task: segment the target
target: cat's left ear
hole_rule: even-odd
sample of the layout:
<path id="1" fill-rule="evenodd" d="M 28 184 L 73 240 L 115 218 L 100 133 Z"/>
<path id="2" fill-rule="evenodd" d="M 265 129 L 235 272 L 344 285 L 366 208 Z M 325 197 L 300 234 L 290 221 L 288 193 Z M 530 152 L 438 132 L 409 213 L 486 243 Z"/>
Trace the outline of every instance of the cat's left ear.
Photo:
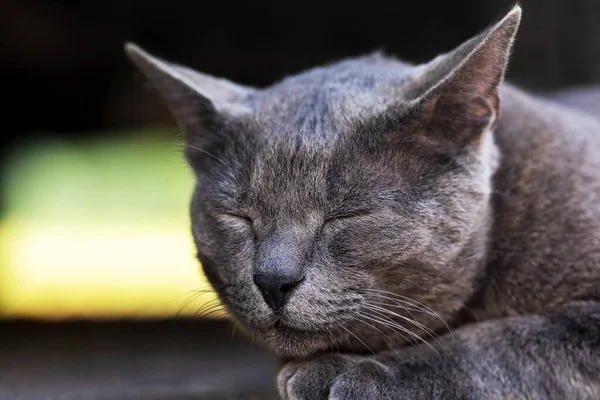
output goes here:
<path id="1" fill-rule="evenodd" d="M 212 146 L 217 146 L 227 139 L 221 136 L 221 125 L 230 118 L 247 114 L 251 112 L 246 100 L 255 93 L 255 89 L 236 84 L 225 79 L 214 77 L 175 63 L 164 60 L 152 55 L 134 44 L 128 43 L 125 47 L 126 53 L 163 97 L 175 120 L 184 132 L 186 158 L 196 171 L 204 168 L 203 163 Z"/>
<path id="2" fill-rule="evenodd" d="M 243 101 L 257 90 L 237 84 L 222 78 L 214 77 L 175 63 L 154 56 L 132 43 L 128 43 L 125 47 L 126 53 L 163 97 L 177 123 L 184 129 L 187 141 L 192 142 L 209 134 L 211 123 L 220 118 L 241 115 L 251 112 Z"/>
<path id="3" fill-rule="evenodd" d="M 450 53 L 439 56 L 424 67 L 414 93 L 416 107 L 422 120 L 430 132 L 463 147 L 478 140 L 484 132 L 494 126 L 499 116 L 500 106 L 498 88 L 503 80 L 513 43 L 521 18 L 521 8 L 517 5 L 499 22 L 481 34 L 468 41 Z"/>

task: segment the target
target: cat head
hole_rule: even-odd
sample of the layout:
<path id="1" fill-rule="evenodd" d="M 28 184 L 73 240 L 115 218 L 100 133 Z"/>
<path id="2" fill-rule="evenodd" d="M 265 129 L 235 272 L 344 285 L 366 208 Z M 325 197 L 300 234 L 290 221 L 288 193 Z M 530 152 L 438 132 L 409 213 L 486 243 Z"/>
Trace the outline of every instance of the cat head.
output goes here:
<path id="1" fill-rule="evenodd" d="M 185 133 L 185 156 L 195 173 L 196 185 L 191 204 L 192 230 L 203 270 L 233 317 L 276 352 L 291 356 L 306 355 L 332 348 L 357 350 L 389 348 L 442 328 L 470 296 L 482 264 L 488 226 L 489 197 L 497 156 L 492 135 L 500 110 L 498 87 L 502 81 L 521 13 L 517 6 L 501 21 L 456 49 L 422 65 L 410 65 L 378 54 L 325 66 L 290 77 L 264 90 L 243 86 L 156 58 L 133 44 L 126 45 L 127 53 L 161 93 Z"/>

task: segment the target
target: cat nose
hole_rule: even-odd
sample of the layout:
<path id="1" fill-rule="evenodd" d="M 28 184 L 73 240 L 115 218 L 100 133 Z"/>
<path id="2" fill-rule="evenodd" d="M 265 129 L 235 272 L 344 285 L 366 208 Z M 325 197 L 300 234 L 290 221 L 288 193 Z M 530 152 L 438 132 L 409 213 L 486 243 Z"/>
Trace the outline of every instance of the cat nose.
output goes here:
<path id="1" fill-rule="evenodd" d="M 254 282 L 260 290 L 265 301 L 274 311 L 279 312 L 287 302 L 291 293 L 305 277 L 298 274 L 263 274 L 259 273 L 254 275 Z"/>

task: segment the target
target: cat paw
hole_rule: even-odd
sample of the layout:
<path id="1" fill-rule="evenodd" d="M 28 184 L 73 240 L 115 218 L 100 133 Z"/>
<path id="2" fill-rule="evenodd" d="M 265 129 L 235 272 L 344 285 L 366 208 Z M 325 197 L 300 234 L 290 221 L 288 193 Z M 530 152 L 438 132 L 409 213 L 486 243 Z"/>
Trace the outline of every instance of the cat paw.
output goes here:
<path id="1" fill-rule="evenodd" d="M 329 355 L 306 361 L 293 361 L 284 366 L 278 376 L 277 384 L 280 395 L 284 400 L 328 400 L 369 399 L 378 400 L 399 398 L 393 384 L 393 378 L 387 367 L 372 357 L 364 357 L 341 355 Z"/>

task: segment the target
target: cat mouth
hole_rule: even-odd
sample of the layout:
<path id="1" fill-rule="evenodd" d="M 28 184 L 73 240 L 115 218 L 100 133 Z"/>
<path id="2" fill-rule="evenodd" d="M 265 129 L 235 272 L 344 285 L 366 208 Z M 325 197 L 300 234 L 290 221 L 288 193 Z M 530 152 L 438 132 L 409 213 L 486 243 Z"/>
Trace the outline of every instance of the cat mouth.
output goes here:
<path id="1" fill-rule="evenodd" d="M 320 335 L 323 331 L 319 329 L 313 329 L 299 328 L 287 322 L 280 318 L 277 318 L 270 326 L 260 329 L 260 333 L 266 335 L 297 335 L 301 336 L 308 335 Z"/>

